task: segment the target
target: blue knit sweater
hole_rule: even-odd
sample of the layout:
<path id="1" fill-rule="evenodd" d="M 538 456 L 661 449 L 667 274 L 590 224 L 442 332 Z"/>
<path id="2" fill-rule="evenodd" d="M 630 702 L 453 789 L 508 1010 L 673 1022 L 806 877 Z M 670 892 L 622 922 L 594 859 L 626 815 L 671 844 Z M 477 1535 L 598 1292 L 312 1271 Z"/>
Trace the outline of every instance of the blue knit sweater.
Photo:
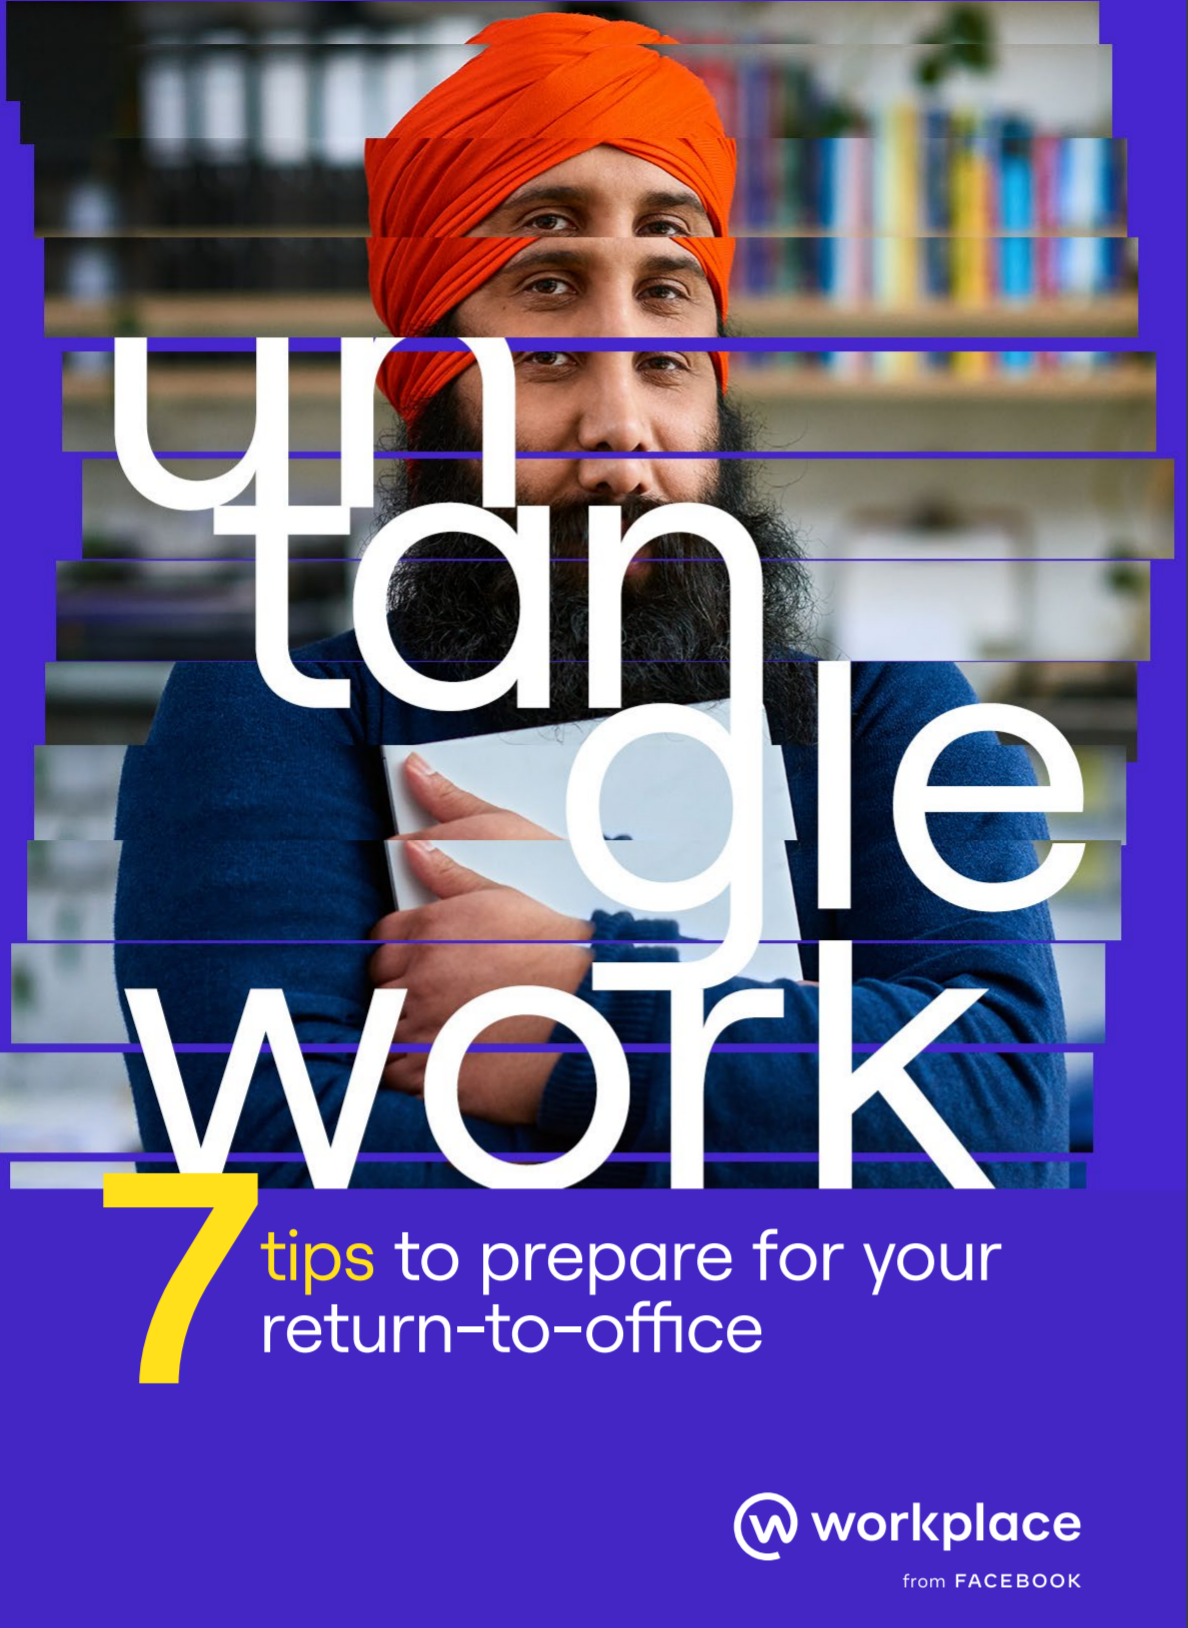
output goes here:
<path id="1" fill-rule="evenodd" d="M 367 934 L 392 905 L 383 847 L 391 822 L 379 748 L 385 741 L 416 744 L 490 729 L 484 714 L 420 712 L 388 694 L 373 680 L 348 634 L 302 652 L 306 672 L 351 679 L 350 710 L 296 708 L 271 694 L 253 663 L 186 663 L 174 668 L 146 745 L 127 751 L 115 833 L 122 843 L 115 926 L 118 987 L 158 988 L 174 1043 L 230 1043 L 250 987 L 282 987 L 303 1045 L 354 1046 L 370 997 Z M 883 1042 L 947 985 L 988 989 L 943 1041 L 1004 1046 L 1064 1040 L 1047 908 L 978 917 L 939 900 L 916 880 L 900 854 L 891 823 L 891 791 L 902 752 L 925 721 L 974 698 L 960 673 L 948 664 L 854 664 L 853 903 L 849 913 L 820 912 L 815 902 L 816 754 L 808 745 L 783 749 L 799 835 L 788 853 L 802 934 L 803 977 L 816 978 L 816 940 L 855 940 L 855 1042 Z M 910 1071 L 968 1149 L 981 1153 L 1067 1151 L 1067 1094 L 1060 1055 L 1009 1051 L 925 1053 Z M 811 1051 L 716 1049 L 705 1082 L 706 1154 L 812 1154 L 817 1146 L 815 1057 Z M 1046 833 L 1036 815 L 932 815 L 933 840 L 954 866 L 988 881 L 1011 878 L 1035 868 L 1034 840 Z M 606 1165 L 599 1183 L 665 1186 L 669 1108 L 668 1058 L 650 1049 L 630 1051 L 631 1109 L 620 1151 L 661 1156 Z M 492 1151 L 546 1151 L 572 1145 L 592 1113 L 595 1080 L 585 1053 L 570 1052 L 554 1065 L 534 1129 L 469 1124 L 476 1141 Z M 958 740 L 938 760 L 934 784 L 1018 784 L 1032 781 L 1023 749 L 984 735 Z M 297 1141 L 275 1069 L 260 1060 L 236 1139 L 236 1152 L 297 1151 Z M 728 1046 L 796 1047 L 817 1039 L 817 990 L 787 982 L 784 1019 L 743 1021 L 726 1032 Z M 362 1151 L 433 1152 L 421 1101 L 380 1089 Z M 588 978 L 579 993 L 607 1016 L 624 1044 L 667 1041 L 667 997 L 633 992 L 593 992 Z M 595 914 L 597 958 L 664 957 L 675 952 L 634 940 L 672 940 L 673 925 Z M 710 1160 L 706 1185 L 815 1186 L 814 1163 Z M 854 1152 L 919 1152 L 918 1146 L 878 1096 L 855 1116 Z M 359 1163 L 353 1185 L 459 1185 L 464 1179 L 442 1162 Z M 179 1059 L 200 1134 L 214 1102 L 226 1055 L 188 1054 Z M 346 1049 L 308 1059 L 311 1078 L 332 1131 L 354 1056 Z M 855 1164 L 855 1186 L 944 1186 L 929 1162 L 885 1161 Z M 168 1139 L 142 1057 L 133 1054 L 129 1069 L 145 1151 L 169 1151 Z M 985 1162 L 995 1185 L 1065 1185 L 1066 1166 L 1039 1162 Z M 260 1162 L 261 1179 L 278 1185 L 308 1182 L 304 1164 Z M 709 993 L 714 1001 L 743 980 Z"/>

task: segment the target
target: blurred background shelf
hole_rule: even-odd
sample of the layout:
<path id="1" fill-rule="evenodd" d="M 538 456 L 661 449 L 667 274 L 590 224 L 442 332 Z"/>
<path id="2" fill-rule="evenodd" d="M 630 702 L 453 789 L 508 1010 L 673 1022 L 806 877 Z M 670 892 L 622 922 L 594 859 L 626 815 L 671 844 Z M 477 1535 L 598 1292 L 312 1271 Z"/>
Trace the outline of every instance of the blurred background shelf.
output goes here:
<path id="1" fill-rule="evenodd" d="M 1153 369 L 1129 366 L 1091 371 L 1072 370 L 1047 373 L 1031 370 L 1015 376 L 964 377 L 955 373 L 924 375 L 903 379 L 841 376 L 804 369 L 756 368 L 735 361 L 731 377 L 733 389 L 753 400 L 778 401 L 789 399 L 921 403 L 952 401 L 972 403 L 1008 402 L 1014 405 L 1043 407 L 1058 403 L 1154 403 L 1156 387 Z"/>
<path id="2" fill-rule="evenodd" d="M 1030 339 L 1079 337 L 1122 337 L 1137 333 L 1138 298 L 1123 295 L 1089 299 L 1059 299 L 1025 302 L 1002 301 L 974 307 L 941 300 L 904 305 L 843 304 L 822 298 L 739 297 L 731 306 L 731 322 L 745 333 L 796 338 L 885 336 L 922 337 L 1026 337 Z"/>
<path id="3" fill-rule="evenodd" d="M 820 298 L 768 299 L 745 296 L 731 305 L 731 323 L 744 334 L 790 338 L 921 337 L 1025 337 L 1030 341 L 1079 337 L 1125 337 L 1137 333 L 1138 299 L 1128 296 L 967 306 L 946 302 L 925 302 L 907 306 L 847 305 Z M 165 337 L 204 337 L 280 335 L 291 337 L 375 336 L 384 332 L 367 295 L 321 294 L 290 296 L 262 293 L 158 295 L 89 301 L 49 295 L 45 301 L 46 333 L 58 337 L 87 337 L 118 333 Z"/>
<path id="4" fill-rule="evenodd" d="M 182 226 L 158 226 L 112 225 L 106 230 L 39 223 L 35 234 L 49 241 L 78 242 L 109 239 L 168 240 L 197 238 L 248 239 L 260 237 L 365 240 L 369 234 L 363 225 L 320 225 L 310 222 L 295 221 L 270 227 L 222 225 L 211 222 Z M 799 225 L 765 229 L 761 234 L 736 233 L 736 237 L 754 235 L 770 238 L 848 239 L 877 241 L 892 240 L 905 235 L 899 230 L 852 230 L 840 226 L 828 228 Z M 1003 239 L 1126 238 L 1124 225 L 1111 228 L 1057 231 L 995 229 L 995 239 Z M 913 237 L 944 239 L 952 234 L 940 228 L 931 230 L 918 229 Z"/>
<path id="5" fill-rule="evenodd" d="M 909 378 L 854 377 L 822 370 L 785 366 L 757 367 L 737 356 L 733 362 L 732 385 L 736 392 L 755 401 L 825 401 L 916 402 L 949 401 L 1049 405 L 1057 403 L 1154 403 L 1156 384 L 1154 368 L 1131 365 L 1115 367 L 970 377 L 955 372 L 924 374 Z M 203 364 L 152 371 L 151 399 L 158 404 L 254 402 L 256 385 L 252 367 Z M 290 365 L 290 395 L 293 400 L 337 403 L 339 396 L 338 362 L 305 364 L 295 359 Z M 71 407 L 109 404 L 112 398 L 111 373 L 66 373 L 63 385 L 64 402 Z"/>
<path id="6" fill-rule="evenodd" d="M 324 337 L 380 336 L 385 332 L 366 294 L 326 294 L 287 296 L 263 293 L 203 294 L 83 301 L 48 295 L 45 304 L 46 332 L 50 335 L 88 337 L 109 334 L 134 334 L 155 337 L 295 336 Z"/>

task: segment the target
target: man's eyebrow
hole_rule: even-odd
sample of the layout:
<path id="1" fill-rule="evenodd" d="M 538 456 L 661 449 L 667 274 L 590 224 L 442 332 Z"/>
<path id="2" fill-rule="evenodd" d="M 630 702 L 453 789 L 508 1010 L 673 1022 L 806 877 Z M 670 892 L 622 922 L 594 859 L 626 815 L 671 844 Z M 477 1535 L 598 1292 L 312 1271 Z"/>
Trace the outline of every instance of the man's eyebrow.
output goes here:
<path id="1" fill-rule="evenodd" d="M 513 273 L 517 274 L 540 267 L 580 270 L 589 261 L 589 250 L 574 246 L 574 240 L 538 239 L 508 262 L 496 276 Z M 642 275 L 658 275 L 669 273 L 691 275 L 704 284 L 708 284 L 708 277 L 699 260 L 691 253 L 658 253 L 649 255 L 634 268 Z"/>
<path id="2" fill-rule="evenodd" d="M 704 205 L 697 195 L 687 189 L 677 191 L 655 191 L 647 194 L 639 201 L 642 207 L 649 210 L 664 209 L 685 209 L 695 212 L 708 222 L 709 217 Z"/>
<path id="3" fill-rule="evenodd" d="M 524 249 L 505 265 L 496 275 L 533 269 L 539 266 L 580 269 L 589 257 L 585 251 L 569 247 L 562 247 L 560 242 L 547 238 L 533 240 L 532 246 Z"/>
<path id="4" fill-rule="evenodd" d="M 588 198 L 588 189 L 574 185 L 555 185 L 544 183 L 533 186 L 528 184 L 509 195 L 492 213 L 496 215 L 507 209 L 540 202 L 582 203 Z"/>
<path id="5" fill-rule="evenodd" d="M 651 255 L 637 268 L 645 274 L 654 275 L 669 272 L 691 273 L 703 283 L 708 284 L 708 277 L 700 261 L 691 253 L 678 255 L 666 254 Z"/>
<path id="6" fill-rule="evenodd" d="M 493 218 L 507 210 L 542 203 L 560 203 L 581 204 L 590 201 L 590 189 L 583 186 L 542 184 L 523 186 L 506 199 L 487 218 Z M 639 201 L 640 211 L 684 209 L 695 213 L 708 223 L 709 217 L 704 205 L 695 193 L 689 190 L 661 191 L 648 192 Z"/>

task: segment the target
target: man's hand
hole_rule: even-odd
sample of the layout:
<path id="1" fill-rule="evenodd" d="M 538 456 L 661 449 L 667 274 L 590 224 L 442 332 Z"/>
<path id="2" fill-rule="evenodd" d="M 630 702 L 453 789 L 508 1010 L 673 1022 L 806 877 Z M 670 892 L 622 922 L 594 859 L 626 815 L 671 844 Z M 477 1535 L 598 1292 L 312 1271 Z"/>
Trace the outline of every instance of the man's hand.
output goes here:
<path id="1" fill-rule="evenodd" d="M 407 837 L 409 864 L 420 881 L 438 897 L 427 906 L 388 914 L 374 928 L 371 936 L 387 941 L 371 957 L 369 974 L 376 986 L 408 990 L 394 1044 L 432 1044 L 445 1021 L 474 996 L 511 985 L 537 985 L 574 993 L 591 962 L 591 923 L 561 915 L 515 889 L 497 885 L 445 855 L 429 839 Z M 464 1113 L 502 1124 L 532 1124 L 556 1055 L 549 1053 L 472 1053 L 465 1058 L 459 1077 L 459 1102 Z M 468 821 L 491 822 L 470 836 L 513 835 L 548 835 L 519 816 L 484 804 L 437 775 L 442 788 L 429 812 L 444 814 L 453 797 L 480 805 L 433 829 L 452 836 Z M 526 1045 L 545 1043 L 554 1026 L 547 1018 L 527 1016 L 507 1019 L 482 1031 L 481 1042 Z M 394 1056 L 384 1071 L 383 1084 L 416 1096 L 423 1093 L 426 1053 Z M 506 827 L 497 834 L 490 826 L 500 821 Z"/>
<path id="2" fill-rule="evenodd" d="M 555 835 L 512 811 L 491 804 L 458 786 L 436 771 L 414 752 L 405 761 L 404 770 L 409 789 L 430 816 L 430 823 L 415 831 L 400 834 L 400 840 L 426 839 L 433 842 L 449 840 L 557 840 Z"/>

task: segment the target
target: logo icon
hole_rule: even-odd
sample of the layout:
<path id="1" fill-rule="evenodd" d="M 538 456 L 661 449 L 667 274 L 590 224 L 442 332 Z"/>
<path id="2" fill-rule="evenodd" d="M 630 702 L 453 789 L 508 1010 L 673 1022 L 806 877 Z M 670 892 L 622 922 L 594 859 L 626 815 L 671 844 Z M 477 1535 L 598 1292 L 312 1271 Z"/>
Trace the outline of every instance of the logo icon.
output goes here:
<path id="1" fill-rule="evenodd" d="M 755 1505 L 767 1503 L 778 1506 L 765 1522 L 758 1514 L 750 1514 L 749 1524 L 758 1543 L 765 1546 L 772 1543 L 774 1534 L 781 1545 L 790 1544 L 797 1532 L 798 1518 L 794 1506 L 782 1495 L 772 1492 L 763 1492 L 750 1496 L 739 1507 L 734 1516 L 734 1536 L 741 1549 L 751 1558 L 761 1561 L 777 1560 L 781 1557 L 778 1548 L 753 1548 L 744 1534 L 744 1519 Z"/>

